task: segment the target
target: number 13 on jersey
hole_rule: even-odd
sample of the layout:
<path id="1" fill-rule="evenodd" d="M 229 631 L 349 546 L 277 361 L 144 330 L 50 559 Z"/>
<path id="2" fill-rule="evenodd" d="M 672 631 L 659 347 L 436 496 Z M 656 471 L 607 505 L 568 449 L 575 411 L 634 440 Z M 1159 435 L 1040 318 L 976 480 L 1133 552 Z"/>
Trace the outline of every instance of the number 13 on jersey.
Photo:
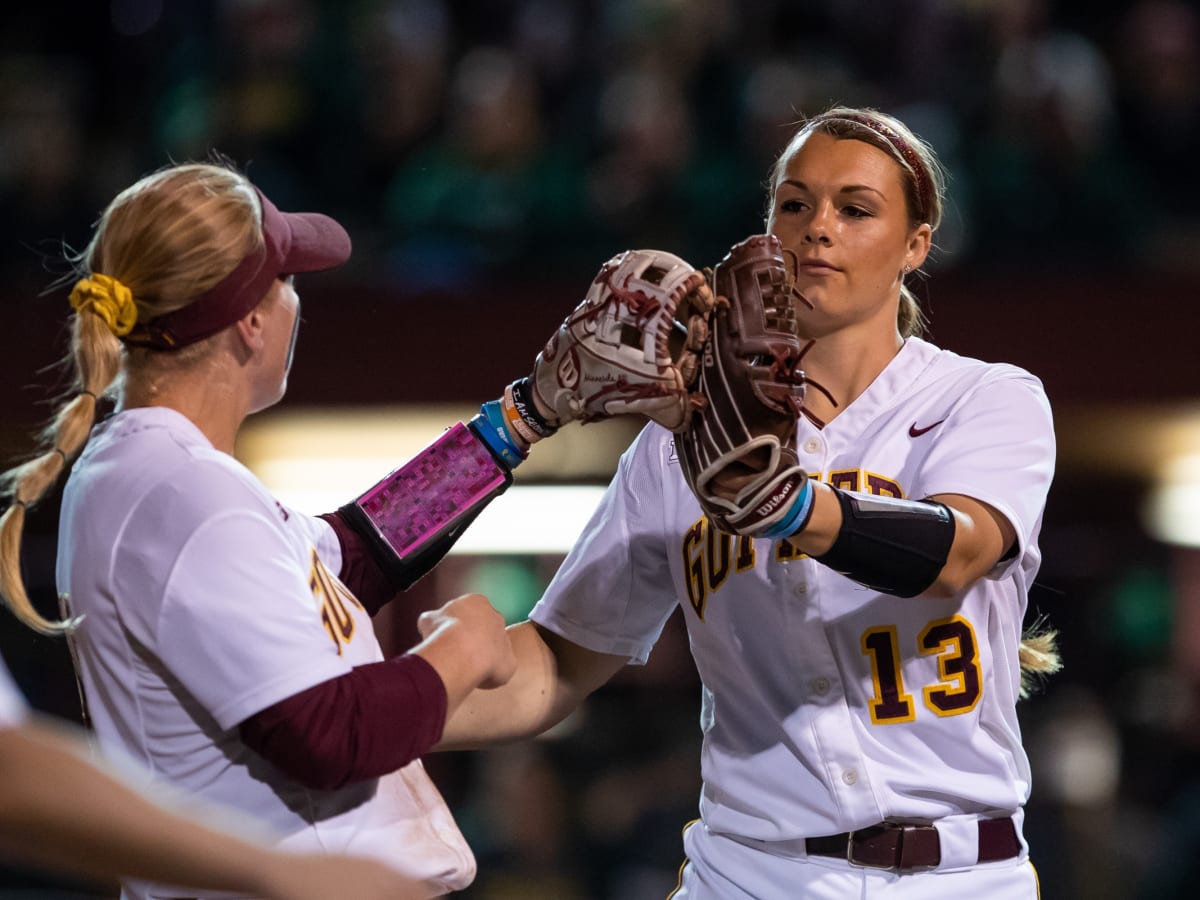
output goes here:
<path id="1" fill-rule="evenodd" d="M 958 615 L 929 622 L 918 636 L 916 650 L 921 656 L 937 656 L 938 682 L 923 687 L 923 704 L 937 716 L 959 715 L 974 709 L 982 694 L 982 681 L 974 630 L 966 619 Z M 886 625 L 867 629 L 861 636 L 861 650 L 871 661 L 874 695 L 868 703 L 872 723 L 882 725 L 913 721 L 917 714 L 915 699 L 905 688 L 900 662 L 912 648 L 901 647 L 896 626 Z"/>

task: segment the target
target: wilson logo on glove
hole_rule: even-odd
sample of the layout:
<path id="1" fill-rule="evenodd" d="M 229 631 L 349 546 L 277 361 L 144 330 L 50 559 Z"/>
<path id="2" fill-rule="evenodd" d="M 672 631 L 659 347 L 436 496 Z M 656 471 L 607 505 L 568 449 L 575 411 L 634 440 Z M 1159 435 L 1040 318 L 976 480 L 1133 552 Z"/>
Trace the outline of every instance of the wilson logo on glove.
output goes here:
<path id="1" fill-rule="evenodd" d="M 760 516 L 766 516 L 777 508 L 792 495 L 793 483 L 789 482 L 779 493 L 773 496 L 764 504 L 754 511 Z"/>

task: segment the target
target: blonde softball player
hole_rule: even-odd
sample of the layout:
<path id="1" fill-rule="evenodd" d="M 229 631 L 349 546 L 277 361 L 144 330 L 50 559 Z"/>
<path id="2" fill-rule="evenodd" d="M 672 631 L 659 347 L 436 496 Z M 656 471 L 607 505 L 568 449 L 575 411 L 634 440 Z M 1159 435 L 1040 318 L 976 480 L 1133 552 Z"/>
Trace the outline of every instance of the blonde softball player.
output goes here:
<path id="1" fill-rule="evenodd" d="M 1021 828 L 1031 777 L 1014 710 L 1026 676 L 1058 665 L 1051 634 L 1022 639 L 1027 594 L 1041 561 L 1037 540 L 1056 455 L 1051 414 L 1039 380 L 1017 367 L 964 358 L 920 339 L 920 312 L 903 282 L 926 261 L 941 213 L 942 176 L 933 152 L 901 123 L 873 110 L 838 108 L 804 122 L 778 161 L 771 178 L 768 228 L 795 257 L 796 309 L 809 388 L 795 446 L 805 479 L 782 513 L 768 503 L 772 524 L 765 537 L 727 534 L 713 528 L 680 470 L 678 444 L 689 437 L 650 425 L 627 451 L 600 507 L 527 622 L 509 629 L 519 664 L 513 680 L 494 694 L 477 692 L 450 717 L 442 746 L 472 745 L 538 733 L 559 720 L 627 663 L 645 662 L 667 618 L 680 607 L 702 683 L 703 781 L 698 820 L 684 831 L 685 864 L 674 897 L 690 900 L 1001 897 L 1034 899 L 1038 889 Z"/>
<path id="2" fill-rule="evenodd" d="M 80 679 L 100 746 L 132 759 L 173 788 L 241 813 L 280 837 L 284 850 L 372 856 L 440 894 L 463 886 L 474 876 L 474 858 L 418 758 L 438 736 L 444 714 L 470 689 L 504 681 L 513 663 L 501 616 L 479 594 L 458 598 L 422 620 L 423 640 L 412 652 L 384 660 L 369 617 L 397 588 L 373 566 L 338 513 L 321 520 L 283 507 L 231 454 L 244 418 L 275 403 L 284 395 L 300 316 L 293 275 L 333 268 L 349 258 L 351 242 L 341 225 L 321 214 L 281 212 L 239 172 L 222 165 L 185 163 L 149 175 L 122 191 L 107 207 L 83 255 L 73 291 L 73 362 L 79 390 L 59 409 L 45 453 L 4 477 L 15 499 L 4 515 L 3 596 L 20 618 L 45 631 L 63 630 L 39 617 L 28 604 L 14 554 L 25 507 L 41 498 L 78 451 L 62 497 L 56 575 L 60 598 L 77 619 L 68 623 Z M 231 892 L 189 890 L 131 877 L 122 883 L 126 898 L 247 896 Z M 108 393 L 117 401 L 116 413 L 91 428 L 98 398 Z"/>

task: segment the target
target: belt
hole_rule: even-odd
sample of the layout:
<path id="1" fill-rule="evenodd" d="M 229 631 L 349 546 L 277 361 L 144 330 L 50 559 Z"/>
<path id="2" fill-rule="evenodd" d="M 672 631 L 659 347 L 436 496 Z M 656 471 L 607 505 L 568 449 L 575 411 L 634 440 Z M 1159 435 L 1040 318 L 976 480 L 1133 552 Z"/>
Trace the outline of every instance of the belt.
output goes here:
<path id="1" fill-rule="evenodd" d="M 884 822 L 852 832 L 806 839 L 805 843 L 807 854 L 844 859 L 857 866 L 890 870 L 900 874 L 936 868 L 942 859 L 938 832 L 934 826 Z M 1021 843 L 1011 817 L 978 820 L 978 862 L 983 863 L 1015 858 L 1021 853 Z"/>

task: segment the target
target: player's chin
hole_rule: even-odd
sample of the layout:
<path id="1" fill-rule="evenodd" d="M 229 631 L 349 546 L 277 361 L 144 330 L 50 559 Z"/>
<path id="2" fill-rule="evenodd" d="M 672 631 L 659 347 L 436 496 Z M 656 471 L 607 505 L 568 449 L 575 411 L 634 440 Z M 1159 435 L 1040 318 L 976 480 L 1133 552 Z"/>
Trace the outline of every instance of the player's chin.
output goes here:
<path id="1" fill-rule="evenodd" d="M 281 401 L 286 394 L 287 386 L 287 379 L 286 375 L 278 386 L 276 390 L 269 392 L 264 392 L 251 407 L 248 413 L 253 414 L 263 411 L 275 405 Z"/>

